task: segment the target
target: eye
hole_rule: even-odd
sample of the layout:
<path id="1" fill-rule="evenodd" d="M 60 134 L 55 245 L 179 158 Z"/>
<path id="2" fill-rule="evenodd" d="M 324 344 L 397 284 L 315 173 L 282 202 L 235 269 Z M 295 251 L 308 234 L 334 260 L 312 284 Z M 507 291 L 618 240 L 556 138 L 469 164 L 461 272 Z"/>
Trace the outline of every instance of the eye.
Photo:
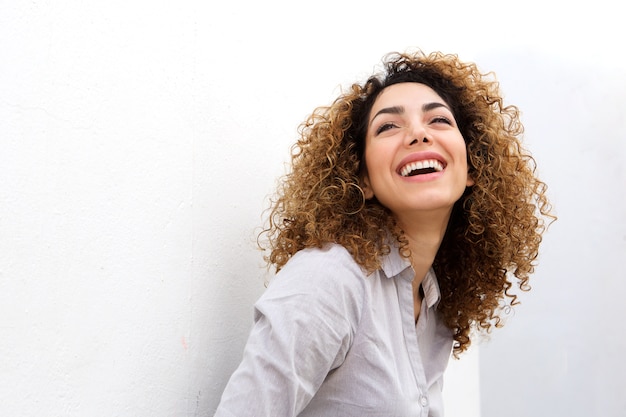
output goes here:
<path id="1" fill-rule="evenodd" d="M 382 133 L 393 128 L 399 127 L 394 123 L 388 122 L 386 122 L 377 128 L 376 133 L 377 135 Z"/>
<path id="2" fill-rule="evenodd" d="M 446 124 L 451 125 L 453 124 L 451 120 L 448 118 L 444 116 L 437 116 L 430 120 L 430 122 L 431 124 L 436 123 L 442 123 Z"/>

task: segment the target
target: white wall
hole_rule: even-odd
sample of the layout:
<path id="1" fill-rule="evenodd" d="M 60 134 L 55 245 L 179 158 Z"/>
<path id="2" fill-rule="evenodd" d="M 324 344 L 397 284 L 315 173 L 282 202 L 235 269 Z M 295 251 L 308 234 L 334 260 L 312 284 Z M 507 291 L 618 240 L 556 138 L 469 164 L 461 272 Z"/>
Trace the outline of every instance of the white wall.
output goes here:
<path id="1" fill-rule="evenodd" d="M 449 416 L 494 416 L 514 401 L 520 415 L 538 415 L 532 404 L 541 404 L 541 410 L 566 410 L 572 415 L 614 415 L 625 407 L 617 394 L 624 338 L 616 329 L 625 311 L 617 298 L 624 286 L 619 261 L 624 253 L 624 105 L 623 62 L 616 62 L 616 43 L 625 33 L 616 16 L 594 1 L 594 10 L 540 3 L 506 7 L 502 2 L 351 2 L 322 1 L 304 4 L 275 1 L 265 2 L 147 2 L 0 2 L 0 414 L 20 416 L 207 416 L 215 409 L 226 380 L 239 360 L 251 319 L 251 306 L 267 278 L 254 237 L 276 177 L 281 174 L 298 125 L 315 106 L 327 104 L 342 85 L 367 76 L 385 52 L 413 47 L 459 53 L 463 59 L 477 60 L 485 70 L 496 69 L 509 98 L 523 107 L 528 137 L 562 218 L 549 233 L 534 287 L 507 328 L 495 333 L 492 341 L 453 364 L 445 385 Z M 575 414 L 575 403 L 584 396 L 586 403 Z M 589 26 L 601 17 L 602 26 Z"/>
<path id="2" fill-rule="evenodd" d="M 483 417 L 525 417 L 530 415 L 579 417 L 594 416 L 623 416 L 626 409 L 625 385 L 626 363 L 623 359 L 626 343 L 624 332 L 626 277 L 623 262 L 626 255 L 626 115 L 626 59 L 612 51 L 597 59 L 582 48 L 574 55 L 557 55 L 529 50 L 504 51 L 497 59 L 486 57 L 485 61 L 497 70 L 503 68 L 502 84 L 510 86 L 508 95 L 525 109 L 526 135 L 540 165 L 540 172 L 548 182 L 559 219 L 546 236 L 538 270 L 531 282 L 534 290 L 522 296 L 522 304 L 508 321 L 508 325 L 480 349 L 480 382 Z M 604 41 L 613 44 L 616 40 L 606 37 Z M 506 62 L 525 63 L 511 66 Z"/>

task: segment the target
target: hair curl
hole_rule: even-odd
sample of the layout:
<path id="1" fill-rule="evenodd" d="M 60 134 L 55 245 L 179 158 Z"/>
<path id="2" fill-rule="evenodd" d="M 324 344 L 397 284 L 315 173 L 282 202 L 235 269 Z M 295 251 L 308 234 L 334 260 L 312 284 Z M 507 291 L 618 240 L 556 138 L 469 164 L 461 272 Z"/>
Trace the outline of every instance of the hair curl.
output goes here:
<path id="1" fill-rule="evenodd" d="M 520 144 L 523 131 L 517 106 L 505 106 L 493 74 L 480 72 L 475 64 L 461 62 L 457 55 L 413 53 L 391 53 L 383 59 L 383 71 L 372 76 L 363 84 L 353 84 L 329 106 L 317 108 L 299 127 L 299 139 L 292 149 L 291 171 L 283 179 L 272 202 L 267 226 L 258 237 L 267 236 L 267 262 L 279 271 L 296 251 L 335 242 L 348 249 L 357 263 L 370 272 L 380 268 L 381 257 L 389 252 L 389 232 L 396 238 L 403 256 L 410 256 L 407 240 L 390 211 L 374 199 L 366 200 L 360 182 L 368 118 L 374 101 L 387 86 L 403 82 L 417 82 L 429 86 L 450 105 L 467 147 L 469 174 L 474 182 L 454 206 L 447 230 L 433 265 L 442 293 L 439 309 L 445 323 L 454 333 L 454 354 L 458 355 L 469 347 L 472 329 L 488 332 L 492 327 L 502 325 L 499 314 L 504 304 L 516 305 L 518 301 L 510 291 L 515 277 L 521 290 L 529 291 L 528 279 L 534 268 L 547 218 L 554 219 L 546 193 L 546 185 L 535 176 L 535 160 Z"/>

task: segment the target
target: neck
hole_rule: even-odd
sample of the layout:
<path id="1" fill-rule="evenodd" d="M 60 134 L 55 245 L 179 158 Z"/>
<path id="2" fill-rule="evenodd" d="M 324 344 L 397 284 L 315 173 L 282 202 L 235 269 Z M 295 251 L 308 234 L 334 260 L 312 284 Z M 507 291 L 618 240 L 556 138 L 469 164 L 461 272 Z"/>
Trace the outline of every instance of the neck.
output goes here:
<path id="1" fill-rule="evenodd" d="M 433 263 L 446 231 L 450 215 L 450 211 L 443 214 L 427 216 L 422 216 L 419 218 L 399 218 L 398 222 L 407 237 L 409 247 L 411 254 L 411 263 L 415 272 L 415 278 L 413 282 L 414 288 L 417 290 Z"/>

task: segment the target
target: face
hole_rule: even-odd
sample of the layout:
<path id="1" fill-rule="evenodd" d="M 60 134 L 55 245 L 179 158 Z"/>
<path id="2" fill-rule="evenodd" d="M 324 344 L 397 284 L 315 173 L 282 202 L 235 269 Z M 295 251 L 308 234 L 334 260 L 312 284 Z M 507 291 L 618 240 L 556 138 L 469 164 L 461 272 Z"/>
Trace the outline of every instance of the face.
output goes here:
<path id="1" fill-rule="evenodd" d="M 365 145 L 365 161 L 366 171 L 363 177 L 363 187 L 366 198 L 376 197 L 378 201 L 400 218 L 428 212 L 440 211 L 449 215 L 455 202 L 460 198 L 467 186 L 473 185 L 473 181 L 469 178 L 465 143 L 449 107 L 437 93 L 426 85 L 417 83 L 398 83 L 385 88 L 376 99 L 370 112 Z"/>

